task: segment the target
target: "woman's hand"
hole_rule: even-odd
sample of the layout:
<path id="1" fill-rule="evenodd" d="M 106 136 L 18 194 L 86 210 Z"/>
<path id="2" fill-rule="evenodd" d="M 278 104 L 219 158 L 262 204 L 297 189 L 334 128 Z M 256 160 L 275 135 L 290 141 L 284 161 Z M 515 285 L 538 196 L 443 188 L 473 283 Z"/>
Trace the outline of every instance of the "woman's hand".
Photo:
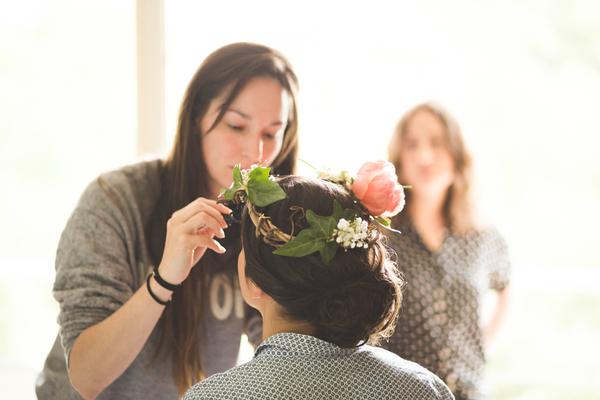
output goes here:
<path id="1" fill-rule="evenodd" d="M 215 240 L 215 236 L 221 239 L 225 237 L 223 229 L 228 226 L 222 215 L 231 213 L 231 209 L 215 201 L 200 197 L 174 213 L 167 223 L 166 240 L 162 259 L 158 269 L 160 274 L 168 283 L 179 284 L 185 280 L 193 267 L 209 248 L 221 255 L 227 250 Z"/>

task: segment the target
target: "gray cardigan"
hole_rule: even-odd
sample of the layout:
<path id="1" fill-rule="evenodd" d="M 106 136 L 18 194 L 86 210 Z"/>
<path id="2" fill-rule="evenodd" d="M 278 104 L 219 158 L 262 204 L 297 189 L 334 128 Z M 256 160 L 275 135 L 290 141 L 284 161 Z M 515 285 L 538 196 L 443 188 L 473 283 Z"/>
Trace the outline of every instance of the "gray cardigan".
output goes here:
<path id="1" fill-rule="evenodd" d="M 69 383 L 66 362 L 75 340 L 82 331 L 108 317 L 121 306 L 145 283 L 145 279 L 152 266 L 144 228 L 152 217 L 160 194 L 161 160 L 154 160 L 129 166 L 102 175 L 88 186 L 82 195 L 61 236 L 56 257 L 56 276 L 53 293 L 60 306 L 59 333 L 36 384 L 38 399 L 80 399 Z M 203 369 L 208 376 L 234 366 L 237 360 L 241 334 L 247 329 L 252 342 L 257 343 L 260 339 L 260 319 L 245 307 L 239 291 L 236 270 L 236 262 L 240 244 L 236 244 L 222 256 L 208 251 L 205 256 L 211 261 L 205 267 L 205 288 L 199 288 L 203 297 L 202 326 L 205 339 L 201 345 Z M 99 395 L 99 399 L 174 399 L 179 396 L 173 379 L 170 359 L 155 359 L 157 332 L 156 328 L 138 356 L 126 371 Z"/>

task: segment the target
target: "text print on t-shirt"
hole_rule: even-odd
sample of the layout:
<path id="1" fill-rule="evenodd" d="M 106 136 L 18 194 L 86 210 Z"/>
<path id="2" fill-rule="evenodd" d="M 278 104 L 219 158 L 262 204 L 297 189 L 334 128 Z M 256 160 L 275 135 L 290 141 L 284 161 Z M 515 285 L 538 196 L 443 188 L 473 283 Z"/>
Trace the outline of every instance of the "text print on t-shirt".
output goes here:
<path id="1" fill-rule="evenodd" d="M 212 314 L 215 319 L 222 320 L 228 319 L 232 313 L 235 313 L 235 317 L 240 319 L 244 317 L 244 302 L 239 287 L 239 283 L 236 279 L 233 285 L 229 276 L 223 273 L 213 274 L 210 282 L 209 293 L 209 302 Z"/>

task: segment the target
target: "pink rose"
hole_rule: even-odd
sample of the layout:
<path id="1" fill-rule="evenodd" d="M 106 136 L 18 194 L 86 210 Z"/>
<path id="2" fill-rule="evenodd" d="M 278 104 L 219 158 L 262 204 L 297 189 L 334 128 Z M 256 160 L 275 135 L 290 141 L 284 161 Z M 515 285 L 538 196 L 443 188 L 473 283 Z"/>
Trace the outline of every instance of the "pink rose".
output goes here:
<path id="1" fill-rule="evenodd" d="M 405 199 L 403 187 L 398 182 L 394 165 L 387 161 L 379 160 L 365 163 L 359 170 L 352 185 L 352 190 L 355 196 L 370 213 L 376 217 L 391 217 L 395 215 L 403 209 L 405 203 Z"/>

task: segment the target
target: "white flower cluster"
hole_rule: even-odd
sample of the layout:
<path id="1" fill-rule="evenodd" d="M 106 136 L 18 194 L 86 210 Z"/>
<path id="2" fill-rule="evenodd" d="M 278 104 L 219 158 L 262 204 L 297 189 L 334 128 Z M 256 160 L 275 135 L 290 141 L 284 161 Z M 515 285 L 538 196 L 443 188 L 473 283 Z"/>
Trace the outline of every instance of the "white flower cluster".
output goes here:
<path id="1" fill-rule="evenodd" d="M 249 169 L 240 169 L 241 176 L 242 178 L 242 184 L 245 185 L 247 184 L 249 176 L 250 171 L 255 167 L 256 167 L 256 165 L 252 165 Z"/>
<path id="2" fill-rule="evenodd" d="M 343 186 L 349 190 L 350 190 L 352 184 L 354 179 L 349 173 L 349 172 L 344 170 L 339 172 L 332 172 L 330 169 L 325 171 L 319 171 L 318 178 L 332 182 L 337 184 Z"/>
<path id="3" fill-rule="evenodd" d="M 359 248 L 368 248 L 368 240 L 369 236 L 368 227 L 368 222 L 359 217 L 358 217 L 353 220 L 349 221 L 343 218 L 338 221 L 337 228 L 333 233 L 333 239 L 344 248 L 346 249 L 358 247 Z M 372 232 L 371 237 L 377 233 Z"/>

